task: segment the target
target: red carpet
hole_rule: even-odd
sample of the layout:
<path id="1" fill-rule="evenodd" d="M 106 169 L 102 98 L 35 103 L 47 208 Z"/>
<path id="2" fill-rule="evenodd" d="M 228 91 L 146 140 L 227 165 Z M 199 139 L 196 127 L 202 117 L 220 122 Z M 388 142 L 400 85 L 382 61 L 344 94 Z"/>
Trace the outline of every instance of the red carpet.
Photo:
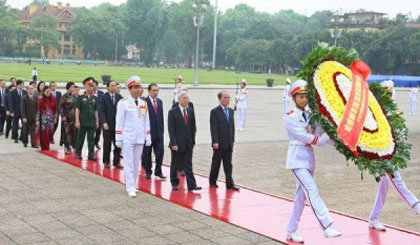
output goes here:
<path id="1" fill-rule="evenodd" d="M 183 177 L 180 183 L 180 190 L 173 192 L 169 181 L 163 181 L 155 179 L 149 180 L 145 179 L 143 170 L 140 177 L 138 186 L 139 190 L 159 197 L 185 207 L 270 238 L 280 242 L 287 243 L 286 239 L 285 228 L 293 202 L 288 199 L 264 193 L 243 186 L 239 192 L 227 191 L 223 182 L 218 182 L 219 188 L 208 188 L 208 177 L 196 174 L 197 185 L 204 187 L 200 193 L 187 193 Z M 358 245 L 362 244 L 387 245 L 420 245 L 420 234 L 418 233 L 389 226 L 386 232 L 379 232 L 368 229 L 367 221 L 345 214 L 332 211 L 332 215 L 335 222 L 335 227 L 343 233 L 342 237 L 331 239 L 325 239 L 316 219 L 310 208 L 305 208 L 299 227 L 299 234 L 305 238 L 305 244 L 317 244 Z M 104 169 L 101 160 L 95 162 L 75 159 L 74 156 L 66 156 L 63 151 L 47 151 L 41 153 L 61 161 L 113 180 L 120 183 L 124 183 L 123 171 L 116 169 Z M 164 166 L 163 170 L 165 175 L 169 177 L 169 167 Z M 121 193 L 126 190 L 121 186 Z"/>

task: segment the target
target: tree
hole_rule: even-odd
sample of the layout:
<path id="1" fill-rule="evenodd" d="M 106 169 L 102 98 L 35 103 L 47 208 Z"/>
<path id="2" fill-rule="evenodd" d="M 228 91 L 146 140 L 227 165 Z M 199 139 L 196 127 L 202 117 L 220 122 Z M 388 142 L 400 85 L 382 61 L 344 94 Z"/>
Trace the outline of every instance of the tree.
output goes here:
<path id="1" fill-rule="evenodd" d="M 43 47 L 44 51 L 43 57 L 47 57 L 46 56 L 51 48 L 58 48 L 59 43 L 60 33 L 57 31 L 58 21 L 55 17 L 47 13 L 42 13 L 41 15 L 33 19 L 29 26 L 32 40 L 38 41 L 38 44 Z"/>
<path id="2" fill-rule="evenodd" d="M 152 64 L 156 51 L 157 45 L 163 36 L 164 6 L 163 2 L 160 0 L 128 0 L 125 7 L 124 22 L 128 30 L 128 39 L 138 47 L 141 49 L 141 57 L 146 65 Z"/>
<path id="3" fill-rule="evenodd" d="M 7 6 L 5 1 L 1 1 L 3 2 L 0 2 L 0 55 L 11 55 L 13 51 L 14 47 L 13 46 L 13 41 L 16 36 L 17 31 L 19 26 L 17 19 L 17 15 Z"/>
<path id="4" fill-rule="evenodd" d="M 33 3 L 39 6 L 45 6 L 49 5 L 49 0 L 33 0 Z"/>

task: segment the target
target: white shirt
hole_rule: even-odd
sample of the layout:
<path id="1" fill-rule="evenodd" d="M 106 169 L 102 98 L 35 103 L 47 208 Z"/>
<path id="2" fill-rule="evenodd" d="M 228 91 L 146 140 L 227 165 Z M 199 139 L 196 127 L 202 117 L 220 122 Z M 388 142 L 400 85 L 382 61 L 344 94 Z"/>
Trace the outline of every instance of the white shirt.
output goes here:
<path id="1" fill-rule="evenodd" d="M 37 70 L 32 70 L 32 76 L 38 76 L 38 74 Z"/>
<path id="2" fill-rule="evenodd" d="M 239 93 L 236 97 L 237 101 L 237 109 L 247 109 L 247 99 L 248 93 L 246 88 L 242 88 Z"/>
<path id="3" fill-rule="evenodd" d="M 179 103 L 178 105 L 181 111 L 182 116 L 184 117 L 184 109 L 187 111 L 185 111 L 187 115 L 188 117 L 188 111 L 187 110 L 188 106 L 184 108 L 185 107 L 182 107 Z"/>
<path id="4" fill-rule="evenodd" d="M 283 93 L 283 99 L 286 101 L 292 100 L 291 99 L 289 95 L 290 87 L 289 83 L 288 86 L 287 84 Z"/>
<path id="5" fill-rule="evenodd" d="M 134 97 L 129 96 L 127 99 L 121 99 L 118 104 L 116 119 L 116 141 L 122 141 L 123 144 L 144 144 L 151 141 L 150 130 L 150 124 L 147 106 L 146 102 L 145 102 L 139 98 L 137 99 L 138 105 L 136 106 Z"/>
<path id="6" fill-rule="evenodd" d="M 311 116 L 311 114 L 307 111 L 303 111 L 297 108 L 296 108 L 284 116 L 284 121 L 288 135 L 289 139 L 289 144 L 286 163 L 286 169 L 297 169 L 302 168 L 311 170 L 315 170 L 315 162 L 314 153 L 312 145 L 325 146 L 329 142 L 329 138 L 327 135 L 319 136 L 324 132 L 320 126 L 316 126 L 314 132 L 308 132 L 308 126 Z M 306 120 L 303 115 L 305 112 Z"/>

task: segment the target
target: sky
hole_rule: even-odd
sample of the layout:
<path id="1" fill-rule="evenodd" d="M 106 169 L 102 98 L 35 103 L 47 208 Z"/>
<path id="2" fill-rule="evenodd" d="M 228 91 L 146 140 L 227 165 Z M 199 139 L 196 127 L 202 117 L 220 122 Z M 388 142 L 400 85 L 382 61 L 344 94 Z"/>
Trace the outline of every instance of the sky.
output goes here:
<path id="1" fill-rule="evenodd" d="M 291 9 L 301 14 L 310 15 L 319 10 L 324 10 L 339 11 L 340 13 L 353 12 L 359 9 L 371 10 L 373 11 L 387 13 L 392 18 L 398 13 L 411 14 L 411 17 L 415 19 L 420 15 L 420 0 L 346 0 L 263 0 L 219 0 L 219 7 L 223 10 L 231 8 L 240 3 L 245 3 L 256 8 L 259 11 L 274 13 L 282 10 Z M 91 7 L 106 2 L 117 5 L 127 1 L 125 0 L 50 0 L 50 4 L 54 5 L 58 2 L 68 3 L 72 6 L 79 6 Z M 15 8 L 21 8 L 32 2 L 32 0 L 7 0 L 8 4 Z M 173 1 L 178 2 L 181 0 L 166 0 L 170 2 Z M 216 0 L 210 0 L 214 6 Z"/>

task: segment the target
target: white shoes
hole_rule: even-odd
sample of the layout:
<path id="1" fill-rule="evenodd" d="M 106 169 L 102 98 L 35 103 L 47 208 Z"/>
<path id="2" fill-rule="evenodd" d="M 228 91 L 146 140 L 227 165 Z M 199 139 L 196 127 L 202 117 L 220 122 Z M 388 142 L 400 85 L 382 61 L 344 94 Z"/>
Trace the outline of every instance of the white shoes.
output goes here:
<path id="1" fill-rule="evenodd" d="M 331 226 L 329 227 L 328 228 L 324 230 L 324 236 L 327 238 L 332 238 L 337 237 L 342 235 L 342 233 L 338 231 Z"/>
<path id="2" fill-rule="evenodd" d="M 295 232 L 291 232 L 293 233 L 287 233 L 287 240 L 290 240 L 297 243 L 303 243 L 304 241 L 304 239 Z"/>
<path id="3" fill-rule="evenodd" d="M 419 215 L 420 213 L 420 203 L 417 203 L 413 208 L 414 213 L 417 215 Z"/>
<path id="4" fill-rule="evenodd" d="M 135 198 L 136 196 L 136 192 L 134 191 L 129 191 L 128 194 L 128 196 Z"/>
<path id="5" fill-rule="evenodd" d="M 369 224 L 369 228 L 374 229 L 380 231 L 384 231 L 387 229 L 378 221 L 380 220 L 373 220 L 375 221 L 370 221 Z"/>

